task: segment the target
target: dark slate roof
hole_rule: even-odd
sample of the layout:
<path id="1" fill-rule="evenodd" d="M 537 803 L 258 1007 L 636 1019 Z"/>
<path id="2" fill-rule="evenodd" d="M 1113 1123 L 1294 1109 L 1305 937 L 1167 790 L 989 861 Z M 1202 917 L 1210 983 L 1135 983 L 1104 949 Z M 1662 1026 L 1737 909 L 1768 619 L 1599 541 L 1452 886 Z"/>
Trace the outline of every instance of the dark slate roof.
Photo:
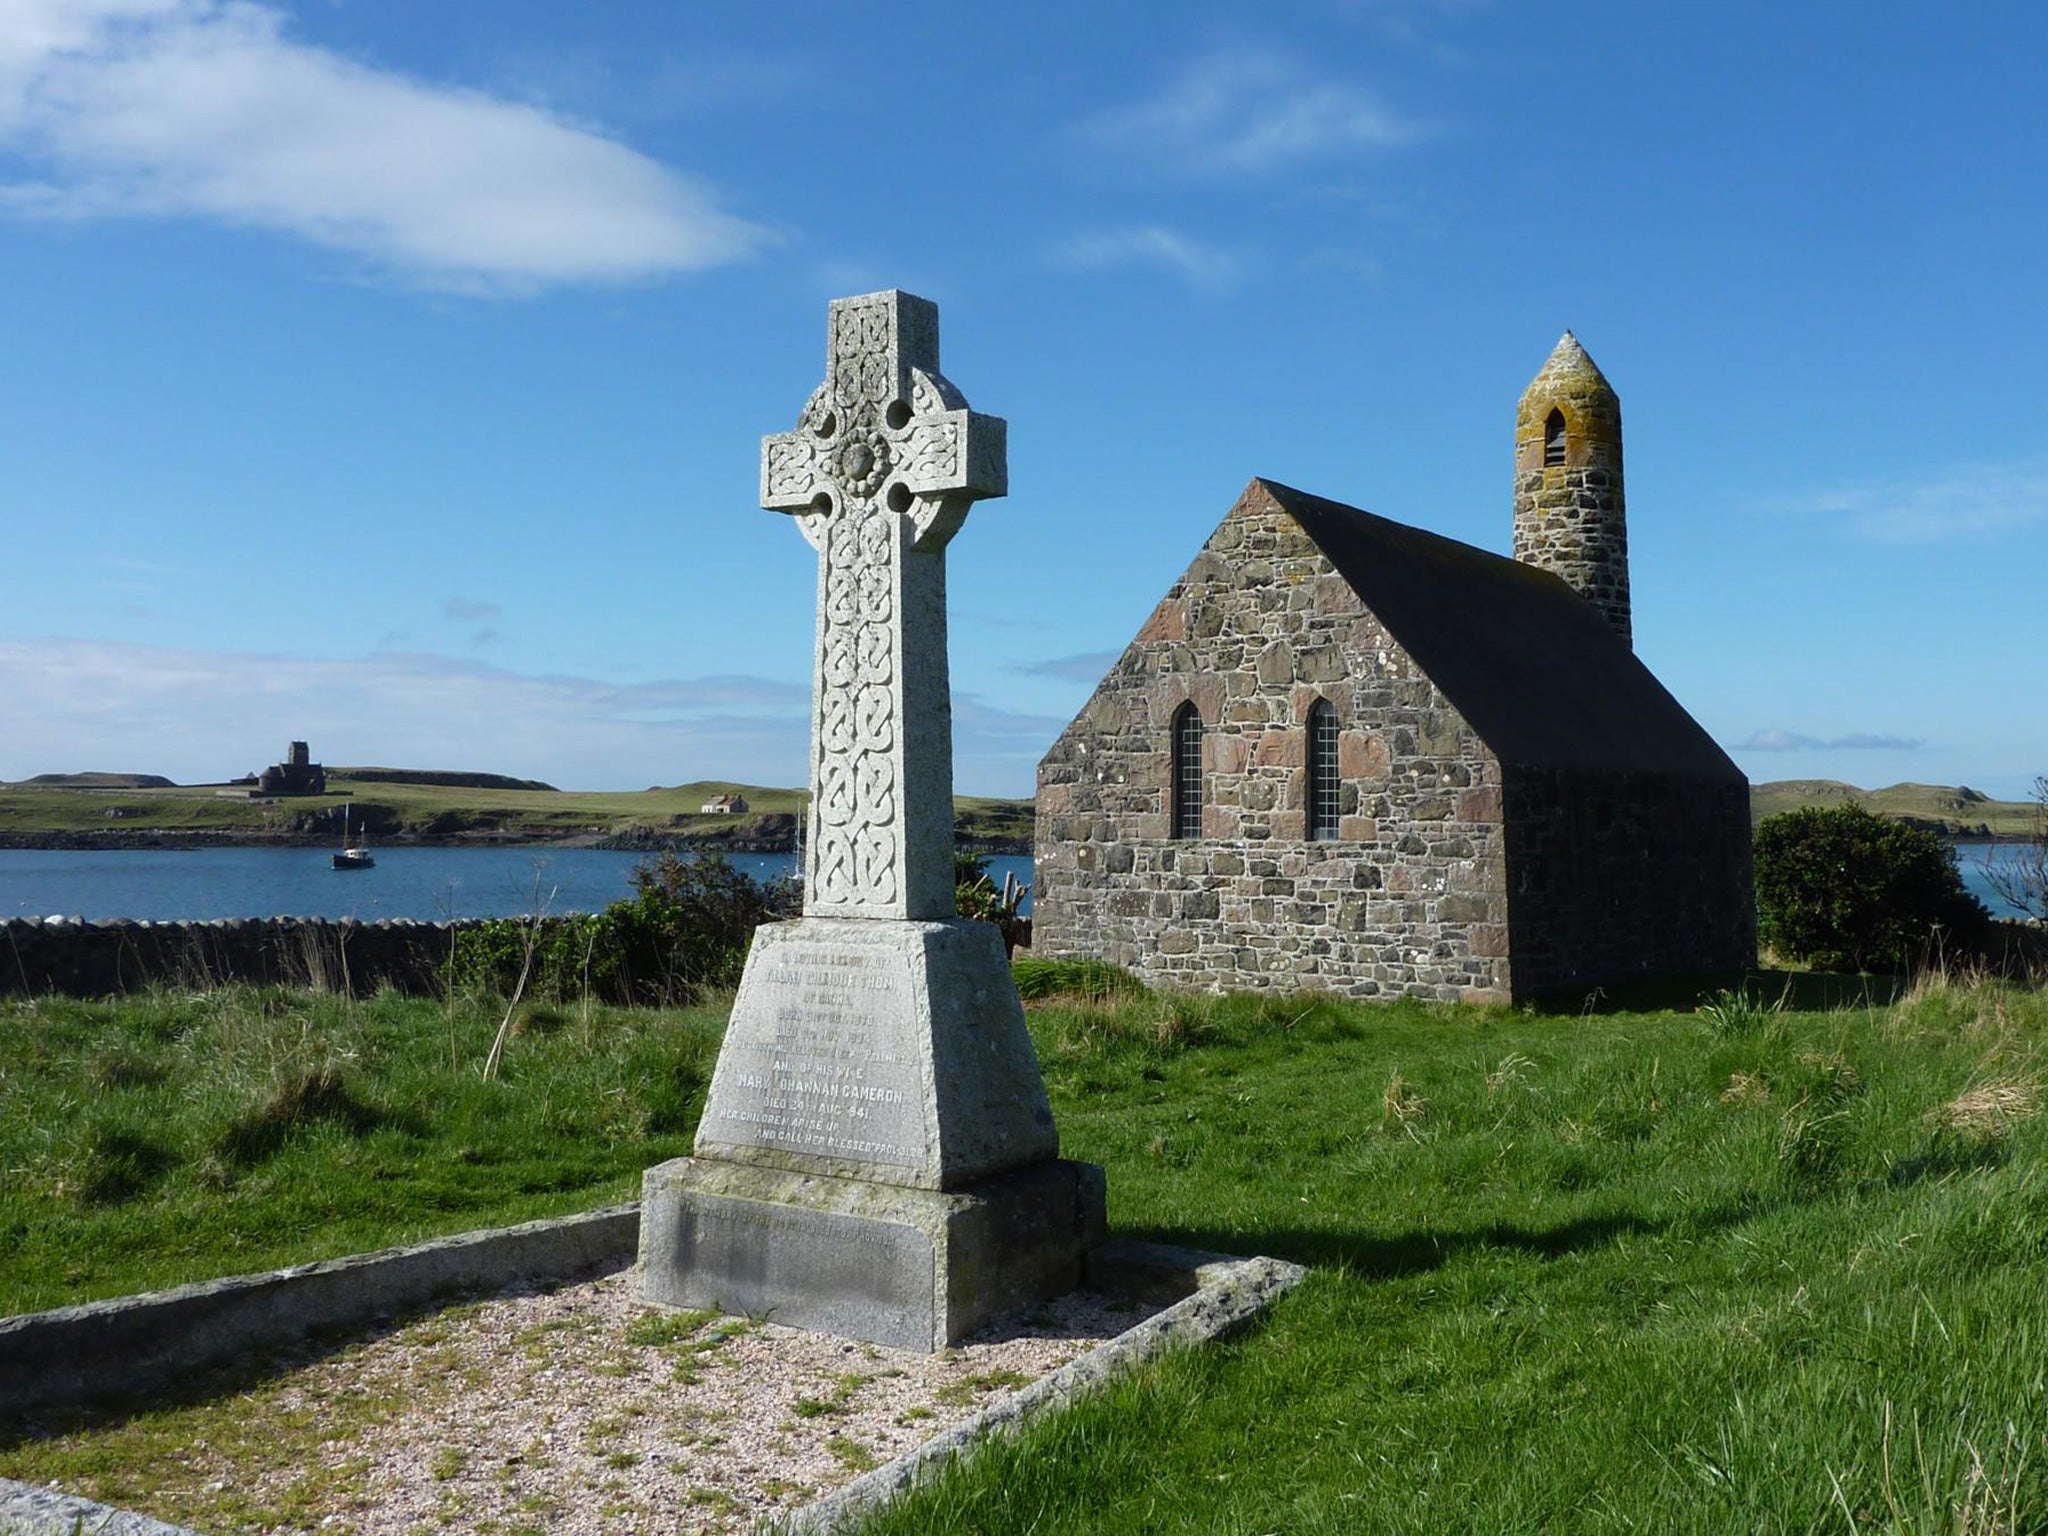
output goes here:
<path id="1" fill-rule="evenodd" d="M 1300 525 L 1361 599 L 1504 764 L 1637 770 L 1741 780 L 1740 770 L 1591 607 L 1551 572 L 1266 480 L 1254 482 Z"/>

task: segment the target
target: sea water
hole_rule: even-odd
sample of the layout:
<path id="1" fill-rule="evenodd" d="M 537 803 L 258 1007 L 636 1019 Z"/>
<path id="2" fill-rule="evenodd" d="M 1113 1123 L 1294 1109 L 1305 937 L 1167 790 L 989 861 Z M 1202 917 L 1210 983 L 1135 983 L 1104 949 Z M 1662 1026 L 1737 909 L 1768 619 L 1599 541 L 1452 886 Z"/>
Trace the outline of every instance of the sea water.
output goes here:
<path id="1" fill-rule="evenodd" d="M 526 846 L 476 848 L 392 846 L 375 847 L 375 868 L 335 872 L 327 848 L 212 848 L 200 850 L 0 850 L 0 917 L 63 915 L 88 919 L 129 918 L 167 920 L 282 916 L 427 919 L 527 915 L 544 901 L 549 912 L 594 911 L 631 894 L 631 873 L 646 855 L 604 850 Z M 1959 865 L 1965 884 L 1998 916 L 2022 915 L 1999 899 L 1986 878 L 1985 864 L 2015 861 L 2024 850 L 2016 844 L 1960 844 Z M 788 853 L 730 854 L 732 864 L 756 878 L 769 879 L 792 873 L 796 860 Z M 991 857 L 990 876 L 999 887 L 1006 873 L 1028 884 L 1033 866 L 1028 856 Z"/>
<path id="2" fill-rule="evenodd" d="M 0 850 L 0 918 L 61 915 L 88 919 L 192 920 L 276 916 L 418 920 L 526 915 L 541 907 L 551 913 L 594 911 L 632 894 L 631 872 L 648 857 L 640 853 L 538 846 L 476 848 L 374 846 L 374 868 L 334 871 L 328 848 L 239 847 L 190 850 Z M 789 853 L 734 853 L 727 858 L 737 869 L 764 881 L 793 873 L 796 858 Z M 1006 873 L 1028 883 L 1032 860 L 1023 856 L 994 856 L 989 861 L 991 878 L 999 888 Z"/>

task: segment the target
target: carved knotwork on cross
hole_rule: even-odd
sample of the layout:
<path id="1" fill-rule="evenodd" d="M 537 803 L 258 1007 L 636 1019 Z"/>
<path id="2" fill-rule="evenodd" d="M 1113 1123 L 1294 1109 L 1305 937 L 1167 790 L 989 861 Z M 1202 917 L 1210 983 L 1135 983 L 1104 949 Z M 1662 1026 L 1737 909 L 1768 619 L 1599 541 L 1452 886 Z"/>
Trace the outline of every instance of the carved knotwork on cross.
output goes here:
<path id="1" fill-rule="evenodd" d="M 805 405 L 796 430 L 763 439 L 761 501 L 767 509 L 793 514 L 820 558 L 811 769 L 812 812 L 805 871 L 806 915 L 938 919 L 954 915 L 951 723 L 947 665 L 944 550 L 974 500 L 1006 494 L 1006 423 L 974 412 L 939 371 L 937 308 L 925 299 L 892 290 L 831 303 L 826 380 Z"/>

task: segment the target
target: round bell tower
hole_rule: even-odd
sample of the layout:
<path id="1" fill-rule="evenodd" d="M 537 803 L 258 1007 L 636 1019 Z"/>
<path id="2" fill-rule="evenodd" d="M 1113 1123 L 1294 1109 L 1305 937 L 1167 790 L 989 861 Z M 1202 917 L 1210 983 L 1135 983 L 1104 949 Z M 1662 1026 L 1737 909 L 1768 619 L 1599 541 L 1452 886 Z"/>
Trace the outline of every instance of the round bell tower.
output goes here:
<path id="1" fill-rule="evenodd" d="M 1568 330 L 1520 399 L 1516 429 L 1513 558 L 1555 572 L 1600 613 L 1625 643 L 1632 643 L 1623 471 L 1621 414 L 1618 396 L 1579 342 Z"/>

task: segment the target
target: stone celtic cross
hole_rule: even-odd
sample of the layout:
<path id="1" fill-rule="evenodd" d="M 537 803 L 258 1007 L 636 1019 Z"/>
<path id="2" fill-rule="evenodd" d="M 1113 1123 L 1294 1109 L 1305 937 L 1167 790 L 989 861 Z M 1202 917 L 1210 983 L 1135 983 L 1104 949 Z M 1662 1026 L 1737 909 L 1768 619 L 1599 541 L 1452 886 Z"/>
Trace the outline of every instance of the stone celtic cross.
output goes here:
<path id="1" fill-rule="evenodd" d="M 964 397 L 939 373 L 938 308 L 928 300 L 891 290 L 831 303 L 826 380 L 806 403 L 795 430 L 763 439 L 761 501 L 766 509 L 792 514 L 818 554 L 818 592 L 805 901 L 807 916 L 941 920 L 954 917 L 952 773 L 944 550 L 974 500 L 1006 494 L 1006 423 L 968 410 Z"/>

